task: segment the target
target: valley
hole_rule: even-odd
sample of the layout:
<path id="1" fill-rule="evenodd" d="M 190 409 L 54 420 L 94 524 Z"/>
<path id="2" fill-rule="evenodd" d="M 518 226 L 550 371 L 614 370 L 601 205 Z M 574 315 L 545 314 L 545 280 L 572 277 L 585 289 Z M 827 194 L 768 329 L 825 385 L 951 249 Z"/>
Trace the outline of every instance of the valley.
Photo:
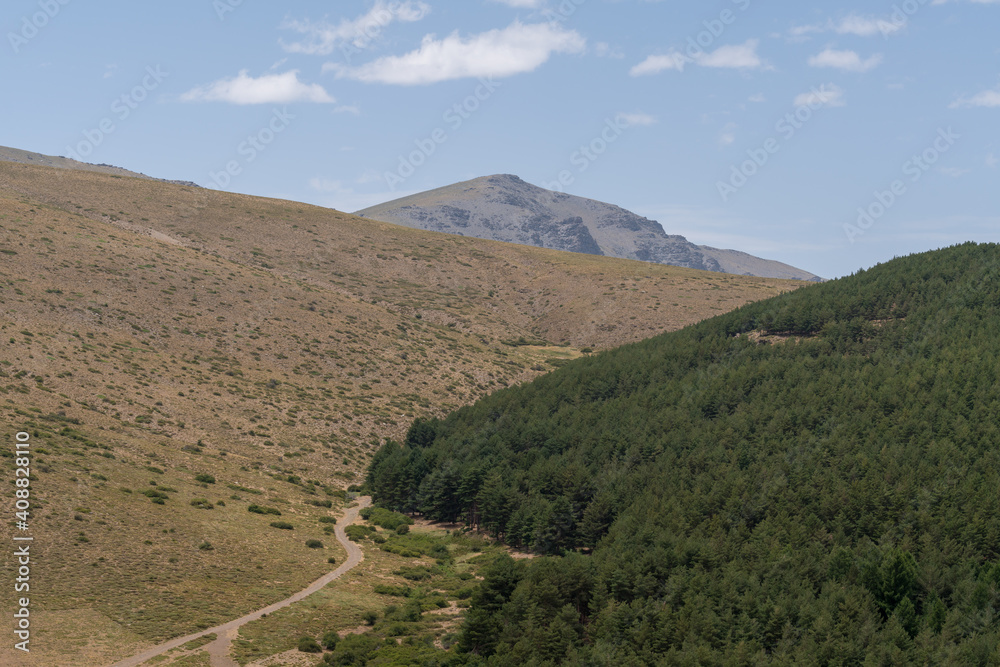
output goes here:
<path id="1" fill-rule="evenodd" d="M 47 580 L 35 602 L 43 664 L 59 666 L 63 650 L 72 652 L 78 665 L 105 665 L 146 646 L 225 622 L 292 594 L 328 571 L 327 557 L 344 557 L 321 522 L 342 512 L 345 488 L 360 483 L 372 455 L 386 438 L 401 438 L 414 418 L 442 415 L 504 387 L 520 384 L 592 352 L 673 330 L 748 302 L 799 288 L 798 282 L 725 275 L 443 235 L 363 220 L 336 211 L 112 174 L 0 162 L 0 413 L 11 429 L 28 431 L 37 444 L 33 528 Z M 251 507 L 274 509 L 294 530 L 276 529 Z M 331 542 L 321 551 L 303 546 L 309 539 Z"/>

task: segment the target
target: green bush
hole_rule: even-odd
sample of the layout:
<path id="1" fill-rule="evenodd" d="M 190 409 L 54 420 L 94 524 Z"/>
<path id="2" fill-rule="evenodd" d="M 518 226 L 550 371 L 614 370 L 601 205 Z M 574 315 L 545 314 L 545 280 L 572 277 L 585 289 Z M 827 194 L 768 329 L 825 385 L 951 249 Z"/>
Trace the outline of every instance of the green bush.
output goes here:
<path id="1" fill-rule="evenodd" d="M 278 509 L 252 504 L 248 506 L 248 512 L 255 513 L 265 515 L 272 515 L 281 516 L 281 512 Z"/>
<path id="2" fill-rule="evenodd" d="M 270 526 L 276 528 L 286 530 L 293 530 L 294 526 L 290 523 L 283 521 L 270 522 Z"/>
<path id="3" fill-rule="evenodd" d="M 190 505 L 197 508 L 202 509 L 210 510 L 214 508 L 212 503 L 206 499 L 202 498 L 197 498 L 190 501 Z"/>
<path id="4" fill-rule="evenodd" d="M 405 535 L 409 533 L 409 524 L 400 524 L 396 527 L 395 532 L 399 535 Z"/>
<path id="5" fill-rule="evenodd" d="M 362 618 L 366 625 L 373 626 L 376 622 L 378 618 L 378 612 L 369 610 L 365 612 L 362 616 Z"/>
<path id="6" fill-rule="evenodd" d="M 214 546 L 212 545 L 206 540 L 199 544 L 198 548 L 201 550 L 205 551 L 209 551 L 214 550 Z"/>
<path id="7" fill-rule="evenodd" d="M 308 548 L 317 549 L 322 549 L 324 545 L 320 540 L 314 539 L 308 539 L 305 544 Z"/>
<path id="8" fill-rule="evenodd" d="M 313 638 L 309 637 L 303 637 L 298 640 L 298 649 L 300 652 L 313 653 L 320 653 L 323 651 L 323 647 Z"/>
<path id="9" fill-rule="evenodd" d="M 369 507 L 361 510 L 360 514 L 362 518 L 371 523 L 388 530 L 393 531 L 397 530 L 400 525 L 404 525 L 408 526 L 414 523 L 412 519 L 400 513 L 376 507 Z"/>
<path id="10" fill-rule="evenodd" d="M 375 532 L 374 528 L 369 526 L 352 525 L 345 527 L 345 532 L 347 536 L 351 541 L 358 542 L 366 538 L 371 534 Z"/>
<path id="11" fill-rule="evenodd" d="M 202 483 L 211 484 L 216 484 L 216 479 L 213 475 L 205 473 L 201 473 L 195 476 L 195 480 Z"/>
<path id="12" fill-rule="evenodd" d="M 326 632 L 323 636 L 321 643 L 323 647 L 328 650 L 334 650 L 336 647 L 340 639 L 339 634 L 335 631 L 331 630 Z"/>
<path id="13" fill-rule="evenodd" d="M 321 517 L 317 520 L 321 523 L 336 523 L 336 519 L 332 517 L 328 517 L 324 516 L 325 517 Z"/>

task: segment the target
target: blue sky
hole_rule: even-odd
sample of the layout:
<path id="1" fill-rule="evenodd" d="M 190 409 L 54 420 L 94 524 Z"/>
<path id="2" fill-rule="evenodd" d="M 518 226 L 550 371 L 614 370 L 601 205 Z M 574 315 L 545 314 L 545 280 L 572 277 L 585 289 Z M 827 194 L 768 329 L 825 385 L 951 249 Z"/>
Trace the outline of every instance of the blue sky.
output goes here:
<path id="1" fill-rule="evenodd" d="M 0 15 L 3 103 L 0 145 L 74 157 L 243 193 L 292 199 L 349 211 L 419 191 L 489 174 L 514 173 L 535 184 L 622 205 L 697 243 L 739 249 L 835 278 L 901 255 L 965 241 L 1000 241 L 1000 0 L 892 0 L 884 2 L 810 2 L 743 0 L 685 3 L 672 0 L 369 0 L 265 2 L 258 0 L 177 0 L 161 3 L 67 0 L 7 0 Z"/>

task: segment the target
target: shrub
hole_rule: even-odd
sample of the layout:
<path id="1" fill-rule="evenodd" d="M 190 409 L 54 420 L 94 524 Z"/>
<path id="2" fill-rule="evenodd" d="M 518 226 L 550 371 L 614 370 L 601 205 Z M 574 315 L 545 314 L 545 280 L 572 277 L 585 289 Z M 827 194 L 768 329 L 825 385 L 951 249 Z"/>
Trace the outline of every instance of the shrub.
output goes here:
<path id="1" fill-rule="evenodd" d="M 409 533 L 409 526 L 406 524 L 401 524 L 396 527 L 395 532 L 400 535 L 405 535 Z"/>
<path id="2" fill-rule="evenodd" d="M 410 518 L 400 513 L 376 507 L 370 507 L 363 509 L 360 513 L 361 517 L 371 523 L 390 531 L 397 530 L 400 525 L 411 525 L 415 522 Z"/>
<path id="3" fill-rule="evenodd" d="M 305 543 L 308 548 L 319 549 L 323 549 L 323 544 L 320 540 L 314 539 L 310 539 Z"/>
<path id="4" fill-rule="evenodd" d="M 369 610 L 363 613 L 362 618 L 366 625 L 373 626 L 378 618 L 378 612 Z"/>
<path id="5" fill-rule="evenodd" d="M 320 517 L 318 521 L 321 523 L 336 523 L 336 519 L 332 517 Z"/>
<path id="6" fill-rule="evenodd" d="M 350 541 L 359 542 L 369 536 L 370 533 L 374 532 L 374 528 L 365 526 L 353 525 L 345 527 L 345 532 Z"/>
<path id="7" fill-rule="evenodd" d="M 214 550 L 214 548 L 207 540 L 198 545 L 198 549 L 205 551 L 209 551 Z"/>
<path id="8" fill-rule="evenodd" d="M 313 638 L 309 637 L 303 637 L 298 640 L 298 649 L 300 652 L 313 653 L 321 653 L 323 650 L 322 646 Z"/>
<path id="9" fill-rule="evenodd" d="M 333 557 L 329 557 L 326 561 L 330 564 L 334 564 L 336 563 L 336 559 Z"/>
<path id="10" fill-rule="evenodd" d="M 190 501 L 190 505 L 197 508 L 202 509 L 210 510 L 214 508 L 212 503 L 206 499 L 202 498 L 196 498 Z"/>
<path id="11" fill-rule="evenodd" d="M 202 483 L 211 484 L 216 484 L 216 479 L 213 475 L 205 473 L 201 473 L 195 476 L 195 480 Z"/>
<path id="12" fill-rule="evenodd" d="M 280 516 L 281 512 L 277 509 L 268 507 L 261 506 L 254 504 L 248 506 L 248 512 L 255 513 L 265 515 L 273 515 Z"/>
<path id="13" fill-rule="evenodd" d="M 331 630 L 326 632 L 323 636 L 321 643 L 323 647 L 328 650 L 334 650 L 340 639 L 339 634 L 335 631 Z"/>
<path id="14" fill-rule="evenodd" d="M 286 530 L 293 530 L 294 526 L 290 523 L 283 521 L 270 522 L 270 526 L 276 528 Z"/>
<path id="15" fill-rule="evenodd" d="M 165 502 L 164 498 L 160 497 L 155 497 L 151 499 L 151 503 L 163 505 L 165 504 Z"/>

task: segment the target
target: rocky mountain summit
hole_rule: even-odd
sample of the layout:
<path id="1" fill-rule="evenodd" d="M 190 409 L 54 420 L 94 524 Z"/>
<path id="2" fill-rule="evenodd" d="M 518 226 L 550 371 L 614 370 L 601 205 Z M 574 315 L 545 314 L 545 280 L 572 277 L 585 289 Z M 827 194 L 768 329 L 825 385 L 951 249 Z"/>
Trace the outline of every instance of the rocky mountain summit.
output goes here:
<path id="1" fill-rule="evenodd" d="M 819 277 L 809 272 L 775 261 L 758 258 L 743 252 L 696 245 L 680 235 L 667 234 L 659 223 L 614 205 L 536 187 L 513 175 L 493 175 L 455 184 L 402 198 L 358 211 L 357 215 L 410 227 L 581 253 L 610 256 L 719 272 L 768 277 L 818 281 Z"/>

